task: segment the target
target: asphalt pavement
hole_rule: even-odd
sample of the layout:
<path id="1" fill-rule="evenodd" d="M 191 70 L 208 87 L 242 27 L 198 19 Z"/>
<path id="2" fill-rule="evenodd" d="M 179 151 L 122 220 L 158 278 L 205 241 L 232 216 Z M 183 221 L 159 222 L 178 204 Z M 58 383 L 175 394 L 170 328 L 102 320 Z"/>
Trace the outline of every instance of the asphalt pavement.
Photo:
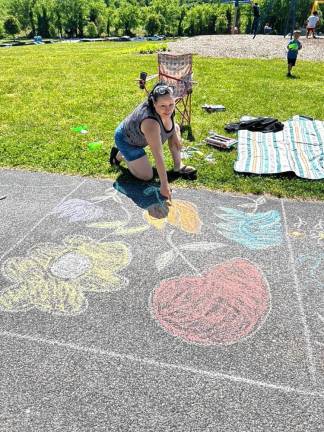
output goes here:
<path id="1" fill-rule="evenodd" d="M 171 205 L 164 202 L 158 192 L 158 185 L 132 181 L 121 175 L 116 181 L 5 169 L 0 171 L 0 319 L 1 370 L 0 377 L 0 431 L 7 432 L 181 431 L 186 432 L 323 431 L 324 421 L 324 202 L 306 202 L 249 195 L 227 194 L 205 190 L 175 188 Z"/>

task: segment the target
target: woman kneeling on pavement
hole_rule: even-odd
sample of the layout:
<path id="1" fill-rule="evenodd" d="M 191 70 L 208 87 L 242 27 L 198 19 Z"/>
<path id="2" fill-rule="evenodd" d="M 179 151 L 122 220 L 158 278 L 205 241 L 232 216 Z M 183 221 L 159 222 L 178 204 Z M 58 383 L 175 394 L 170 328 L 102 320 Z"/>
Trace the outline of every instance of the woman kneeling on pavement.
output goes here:
<path id="1" fill-rule="evenodd" d="M 172 88 L 161 82 L 155 85 L 149 94 L 147 100 L 139 105 L 117 128 L 115 132 L 115 143 L 116 147 L 113 147 L 110 154 L 110 163 L 113 165 L 119 165 L 121 161 L 125 161 L 131 173 L 140 180 L 149 181 L 153 179 L 153 170 L 144 149 L 147 146 L 149 146 L 155 161 L 157 171 L 160 181 L 160 194 L 171 201 L 171 189 L 168 180 L 163 154 L 163 144 L 168 141 L 169 148 L 171 153 L 174 165 L 174 172 L 181 174 L 190 175 L 196 173 L 196 169 L 194 167 L 183 165 L 181 161 L 181 138 L 179 125 L 175 123 L 174 119 L 175 113 L 175 101 Z"/>

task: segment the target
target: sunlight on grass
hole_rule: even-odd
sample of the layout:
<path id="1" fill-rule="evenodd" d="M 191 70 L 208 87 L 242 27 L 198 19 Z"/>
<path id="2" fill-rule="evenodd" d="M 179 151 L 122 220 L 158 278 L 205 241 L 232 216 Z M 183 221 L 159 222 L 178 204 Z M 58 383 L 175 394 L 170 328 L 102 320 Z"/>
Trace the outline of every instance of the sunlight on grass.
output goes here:
<path id="1" fill-rule="evenodd" d="M 140 50 L 164 48 L 165 44 L 127 43 L 107 43 L 93 44 L 64 44 L 18 47 L 0 51 L 0 165 L 4 167 L 19 167 L 38 170 L 115 178 L 118 174 L 108 166 L 107 161 L 110 149 L 113 144 L 113 132 L 118 124 L 145 96 L 134 81 L 142 70 L 152 74 L 157 72 L 156 54 L 140 54 Z M 283 121 L 296 114 L 304 114 L 320 119 L 324 119 L 324 107 L 318 96 L 323 74 L 323 64 L 299 61 L 295 71 L 299 79 L 287 81 L 285 60 L 212 59 L 194 56 L 194 79 L 198 81 L 193 94 L 193 116 L 192 127 L 197 144 L 206 137 L 209 129 L 225 135 L 224 125 L 248 114 L 252 115 L 273 116 Z M 177 180 L 177 184 L 191 187 L 204 186 L 208 188 L 247 193 L 269 193 L 278 196 L 324 199 L 323 181 L 309 181 L 283 176 L 247 176 L 234 173 L 233 166 L 236 156 L 236 151 L 227 152 L 219 151 L 205 145 L 200 147 L 204 154 L 213 153 L 217 163 L 209 165 L 201 156 L 185 161 L 196 165 L 199 169 L 198 181 L 187 183 Z M 204 103 L 225 105 L 226 112 L 208 114 L 200 108 Z M 88 142 L 103 141 L 103 149 L 92 152 L 88 150 Z M 70 129 L 78 125 L 88 125 L 89 133 L 83 135 Z M 167 166 L 171 168 L 171 160 L 166 150 Z"/>

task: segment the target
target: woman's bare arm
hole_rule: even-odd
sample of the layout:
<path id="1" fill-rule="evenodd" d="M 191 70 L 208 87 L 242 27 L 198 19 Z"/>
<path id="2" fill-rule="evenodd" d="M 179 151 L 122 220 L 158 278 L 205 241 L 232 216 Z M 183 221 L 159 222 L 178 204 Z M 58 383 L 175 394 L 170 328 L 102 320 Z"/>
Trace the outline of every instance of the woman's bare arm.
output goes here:
<path id="1" fill-rule="evenodd" d="M 161 194 L 171 200 L 171 191 L 169 185 L 164 161 L 162 144 L 161 140 L 160 131 L 160 126 L 156 120 L 148 118 L 143 121 L 141 125 L 141 129 L 151 149 L 155 162 L 161 185 Z"/>

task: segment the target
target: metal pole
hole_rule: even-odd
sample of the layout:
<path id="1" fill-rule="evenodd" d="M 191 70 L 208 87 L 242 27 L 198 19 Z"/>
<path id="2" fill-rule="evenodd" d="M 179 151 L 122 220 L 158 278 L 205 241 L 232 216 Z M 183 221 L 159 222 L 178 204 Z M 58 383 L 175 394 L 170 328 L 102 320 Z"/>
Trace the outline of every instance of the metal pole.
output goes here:
<path id="1" fill-rule="evenodd" d="M 290 34 L 290 38 L 292 38 L 292 33 L 294 29 L 295 19 L 295 14 L 296 0 L 291 0 L 289 4 L 288 17 L 287 15 L 286 25 L 284 31 L 284 36 L 285 38 L 288 33 Z"/>
<path id="2" fill-rule="evenodd" d="M 291 36 L 293 32 L 295 30 L 296 18 L 296 12 L 297 0 L 292 0 L 292 23 Z"/>

